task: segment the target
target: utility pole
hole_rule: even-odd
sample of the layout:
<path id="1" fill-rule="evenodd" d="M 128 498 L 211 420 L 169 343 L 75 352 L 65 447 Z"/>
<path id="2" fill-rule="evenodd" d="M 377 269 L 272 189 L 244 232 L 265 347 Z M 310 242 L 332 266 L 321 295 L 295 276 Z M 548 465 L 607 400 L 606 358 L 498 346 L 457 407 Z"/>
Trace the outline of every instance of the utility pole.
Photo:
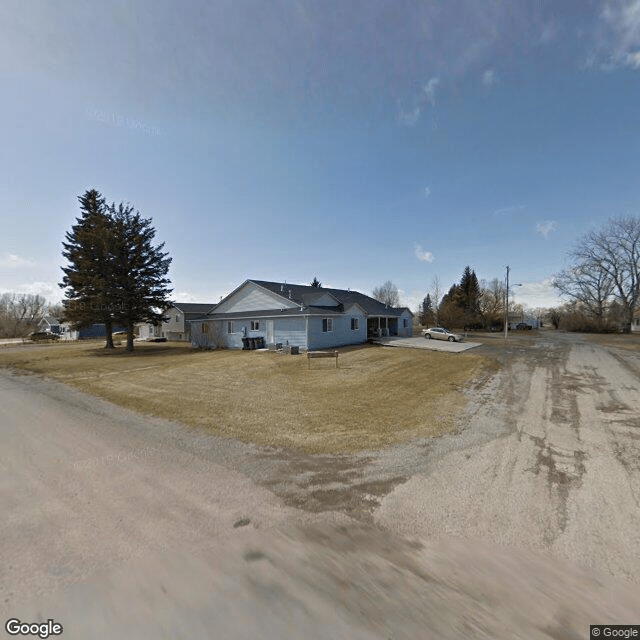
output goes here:
<path id="1" fill-rule="evenodd" d="M 504 333 L 505 341 L 508 337 L 508 315 L 509 293 L 509 274 L 510 268 L 507 264 L 506 269 L 506 280 L 505 303 L 505 316 L 504 329 Z"/>

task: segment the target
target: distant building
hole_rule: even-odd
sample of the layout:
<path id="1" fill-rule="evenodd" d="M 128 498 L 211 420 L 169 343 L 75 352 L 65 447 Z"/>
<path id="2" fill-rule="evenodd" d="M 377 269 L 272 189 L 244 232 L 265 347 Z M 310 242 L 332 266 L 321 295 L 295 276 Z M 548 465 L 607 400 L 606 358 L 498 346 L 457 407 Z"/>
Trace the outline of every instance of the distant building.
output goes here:
<path id="1" fill-rule="evenodd" d="M 214 309 L 216 305 L 212 303 L 176 303 L 164 313 L 164 321 L 159 325 L 154 325 L 150 323 L 138 323 L 138 334 L 141 339 L 166 338 L 167 340 L 188 341 L 191 339 L 190 330 L 190 324 L 191 320 L 201 317 Z"/>

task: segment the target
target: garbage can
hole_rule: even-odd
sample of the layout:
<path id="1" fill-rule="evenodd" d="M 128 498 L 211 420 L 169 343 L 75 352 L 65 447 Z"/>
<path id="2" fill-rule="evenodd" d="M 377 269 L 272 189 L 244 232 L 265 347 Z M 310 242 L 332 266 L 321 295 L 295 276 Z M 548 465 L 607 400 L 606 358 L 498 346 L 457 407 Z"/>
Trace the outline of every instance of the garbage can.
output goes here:
<path id="1" fill-rule="evenodd" d="M 249 349 L 248 342 L 248 338 L 244 337 L 242 337 L 242 342 L 243 346 L 242 348 L 243 350 L 247 350 Z"/>

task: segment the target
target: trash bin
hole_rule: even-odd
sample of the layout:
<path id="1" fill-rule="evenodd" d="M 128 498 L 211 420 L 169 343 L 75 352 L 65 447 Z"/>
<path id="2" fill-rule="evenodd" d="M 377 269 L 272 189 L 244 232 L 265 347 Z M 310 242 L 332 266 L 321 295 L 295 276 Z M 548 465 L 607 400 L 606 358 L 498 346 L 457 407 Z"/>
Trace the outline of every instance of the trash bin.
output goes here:
<path id="1" fill-rule="evenodd" d="M 243 350 L 247 350 L 249 349 L 248 342 L 248 338 L 244 337 L 242 337 L 242 342 L 243 346 L 242 348 Z"/>

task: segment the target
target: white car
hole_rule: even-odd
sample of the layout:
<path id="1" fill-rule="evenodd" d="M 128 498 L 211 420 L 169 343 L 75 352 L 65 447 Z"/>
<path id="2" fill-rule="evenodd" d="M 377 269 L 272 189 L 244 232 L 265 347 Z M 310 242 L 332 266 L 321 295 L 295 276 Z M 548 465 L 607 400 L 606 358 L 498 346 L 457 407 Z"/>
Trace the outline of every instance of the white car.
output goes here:
<path id="1" fill-rule="evenodd" d="M 445 328 L 441 327 L 436 327 L 434 328 L 424 329 L 422 332 L 426 339 L 433 339 L 446 340 L 450 342 L 463 342 L 463 336 L 459 334 L 454 333 Z"/>

